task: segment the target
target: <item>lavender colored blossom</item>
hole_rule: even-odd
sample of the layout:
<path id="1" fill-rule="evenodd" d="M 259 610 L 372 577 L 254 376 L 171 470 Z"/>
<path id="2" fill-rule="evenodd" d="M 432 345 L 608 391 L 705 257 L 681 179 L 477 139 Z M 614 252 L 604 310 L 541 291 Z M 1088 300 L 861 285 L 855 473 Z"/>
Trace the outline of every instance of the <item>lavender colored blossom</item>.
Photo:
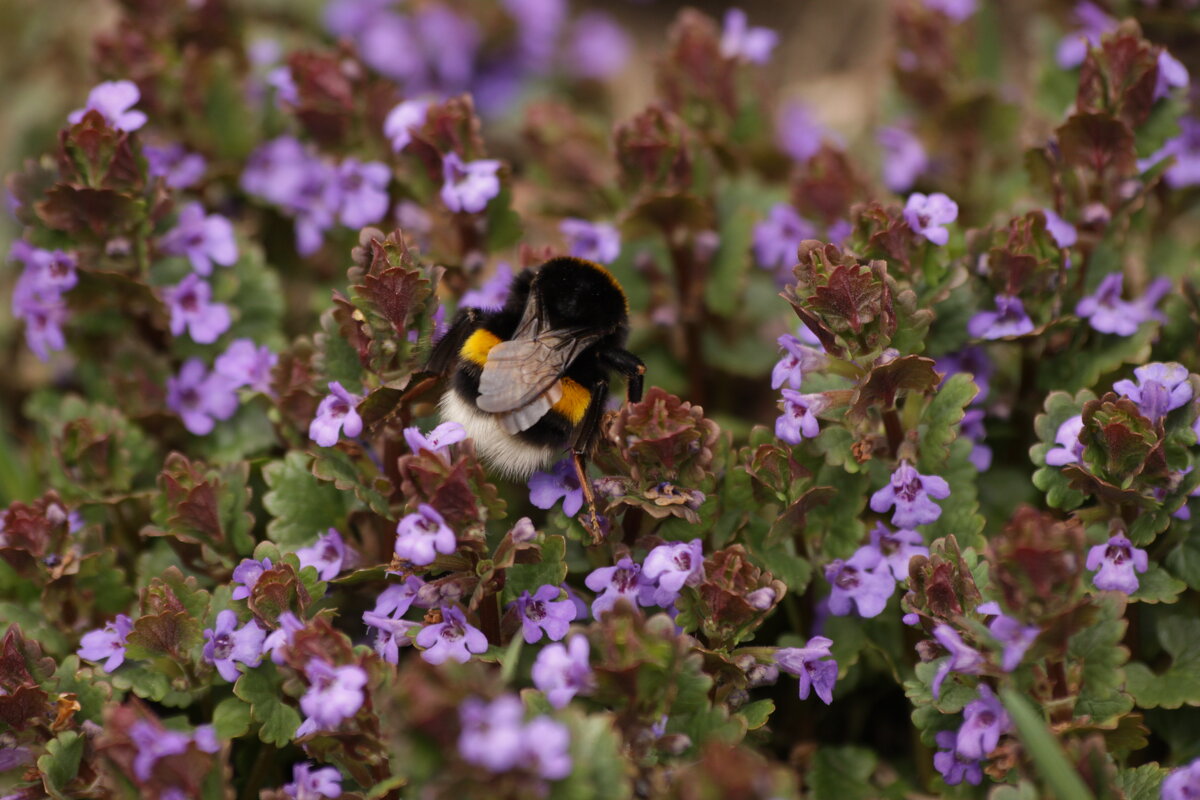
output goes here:
<path id="1" fill-rule="evenodd" d="M 1059 66 L 1064 69 L 1072 69 L 1083 63 L 1089 46 L 1098 46 L 1103 35 L 1115 31 L 1118 23 L 1097 5 L 1087 0 L 1076 4 L 1073 15 L 1079 27 L 1061 39 L 1057 48 L 1056 59 Z"/>
<path id="2" fill-rule="evenodd" d="M 336 36 L 343 37 L 356 36 L 373 24 L 377 14 L 393 5 L 395 0 L 332 0 L 325 8 L 323 20 L 328 30 Z"/>
<path id="3" fill-rule="evenodd" d="M 578 692 L 591 690 L 593 675 L 589 663 L 589 642 L 583 634 L 575 634 L 564 644 L 556 643 L 545 646 L 540 650 L 532 668 L 532 679 L 535 686 L 546 695 L 548 701 L 556 710 L 565 707 Z"/>
<path id="4" fill-rule="evenodd" d="M 117 669 L 124 661 L 126 652 L 125 645 L 126 640 L 133 627 L 133 620 L 125 614 L 118 614 L 115 619 L 105 624 L 103 628 L 85 633 L 80 640 L 80 645 L 76 652 L 79 657 L 94 662 L 104 661 L 103 668 L 105 672 L 110 673 Z"/>
<path id="5" fill-rule="evenodd" d="M 1007 712 L 987 684 L 980 684 L 978 688 L 979 696 L 964 708 L 964 721 L 957 734 L 956 749 L 959 754 L 969 759 L 983 759 L 998 745 L 1000 736 L 1011 728 L 1011 721 Z"/>
<path id="6" fill-rule="evenodd" d="M 961 372 L 971 374 L 979 390 L 973 402 L 978 403 L 983 401 L 988 395 L 990 389 L 989 380 L 994 371 L 994 366 L 984 346 L 972 345 L 955 352 L 946 354 L 938 358 L 935 363 L 936 370 L 945 374 L 946 379 L 952 374 Z"/>
<path id="7" fill-rule="evenodd" d="M 619 598 L 624 598 L 632 605 L 637 606 L 639 593 L 643 583 L 641 575 L 641 566 L 627 557 L 622 557 L 615 566 L 598 568 L 590 573 L 585 580 L 585 584 L 591 591 L 602 593 L 592 602 L 591 609 L 592 616 L 598 619 L 602 613 L 611 610 Z"/>
<path id="8" fill-rule="evenodd" d="M 690 541 L 659 545 L 652 549 L 644 559 L 641 575 L 644 585 L 640 600 L 642 605 L 668 607 L 674 603 L 685 585 L 698 586 L 704 578 L 704 558 L 701 539 L 697 538 Z"/>
<path id="9" fill-rule="evenodd" d="M 232 583 L 237 584 L 233 589 L 231 597 L 235 600 L 247 599 L 251 594 L 253 589 L 263 572 L 272 568 L 272 561 L 268 558 L 264 558 L 260 561 L 252 559 L 243 559 L 232 573 Z"/>
<path id="10" fill-rule="evenodd" d="M 424 45 L 425 68 L 426 72 L 425 80 L 413 83 L 418 88 L 431 90 L 444 95 L 457 93 L 467 89 L 475 71 L 475 62 L 482 35 L 475 20 L 460 14 L 447 5 L 431 4 L 418 6 L 412 18 L 416 40 Z"/>
<path id="11" fill-rule="evenodd" d="M 823 393 L 803 394 L 794 390 L 785 388 L 782 392 L 782 415 L 776 419 L 775 432 L 778 439 L 792 445 L 798 445 L 803 439 L 816 437 L 820 431 L 817 415 L 828 407 L 829 401 Z"/>
<path id="12" fill-rule="evenodd" d="M 23 240 L 16 240 L 10 249 L 10 259 L 24 263 L 25 267 L 14 294 L 33 295 L 40 295 L 47 299 L 54 298 L 71 289 L 77 284 L 78 278 L 77 270 L 78 258 L 74 252 L 57 249 L 51 251 L 33 247 Z M 14 306 L 19 305 L 14 295 Z"/>
<path id="13" fill-rule="evenodd" d="M 954 222 L 958 215 L 957 203 L 943 193 L 935 193 L 928 195 L 921 193 L 914 193 L 907 198 L 904 213 L 905 219 L 912 230 L 934 244 L 942 247 L 949 241 L 949 232 L 944 226 Z"/>
<path id="14" fill-rule="evenodd" d="M 1168 96 L 1173 89 L 1187 89 L 1191 79 L 1185 66 L 1164 48 L 1159 54 L 1157 62 L 1158 72 L 1154 95 L 1155 99 L 1161 99 Z"/>
<path id="15" fill-rule="evenodd" d="M 1046 464 L 1052 466 L 1063 466 L 1070 463 L 1078 463 L 1082 457 L 1084 446 L 1080 439 L 1080 435 L 1083 429 L 1082 415 L 1076 415 L 1061 423 L 1056 434 L 1055 442 L 1058 446 L 1048 451 L 1045 456 Z"/>
<path id="16" fill-rule="evenodd" d="M 1164 778 L 1161 787 L 1161 800 L 1195 800 L 1200 797 L 1200 757 L 1187 765 L 1174 770 Z"/>
<path id="17" fill-rule="evenodd" d="M 505 304 L 513 278 L 512 268 L 504 261 L 497 265 L 494 275 L 479 288 L 465 291 L 459 302 L 459 308 L 478 308 L 485 311 L 493 311 L 500 310 Z"/>
<path id="18" fill-rule="evenodd" d="M 465 616 L 458 607 L 441 607 L 442 622 L 426 626 L 417 635 L 415 643 L 422 648 L 421 656 L 426 662 L 437 665 L 449 659 L 462 663 L 469 660 L 472 653 L 477 654 L 485 652 L 488 647 L 488 640 L 481 631 L 467 623 Z"/>
<path id="19" fill-rule="evenodd" d="M 218 613 L 215 629 L 207 629 L 203 632 L 207 642 L 202 650 L 204 660 L 215 665 L 221 676 L 231 683 L 235 682 L 240 674 L 235 662 L 240 662 L 250 667 L 258 666 L 261 660 L 266 633 L 253 619 L 237 629 L 237 616 L 234 611 L 227 609 Z"/>
<path id="20" fill-rule="evenodd" d="M 315 568 L 321 581 L 328 581 L 334 579 L 341 571 L 346 558 L 346 548 L 341 535 L 335 528 L 329 528 L 326 534 L 322 536 L 312 545 L 298 549 L 296 552 L 301 568 L 311 566 Z"/>
<path id="21" fill-rule="evenodd" d="M 1076 306 L 1075 312 L 1079 316 L 1087 319 L 1092 328 L 1100 332 L 1126 336 L 1133 335 L 1142 323 L 1153 320 L 1165 321 L 1165 317 L 1154 308 L 1170 288 L 1170 279 L 1160 278 L 1152 282 L 1142 297 L 1132 301 L 1121 300 L 1123 274 L 1118 272 L 1105 276 L 1094 294 L 1081 299 Z"/>
<path id="22" fill-rule="evenodd" d="M 229 267 L 237 262 L 238 252 L 232 224 L 227 218 L 216 214 L 206 215 L 200 203 L 194 202 L 186 205 L 181 209 L 176 226 L 158 240 L 163 253 L 188 257 L 195 272 L 206 277 L 211 274 L 213 263 Z"/>
<path id="23" fill-rule="evenodd" d="M 967 331 L 973 337 L 988 340 L 1019 336 L 1033 332 L 1035 325 L 1025 311 L 1022 301 L 1017 297 L 999 293 L 995 298 L 997 311 L 980 311 L 973 315 L 967 325 Z"/>
<path id="24" fill-rule="evenodd" d="M 346 391 L 338 381 L 331 381 L 328 386 L 330 394 L 323 399 L 318 407 L 315 417 L 309 426 L 309 437 L 320 446 L 329 447 L 335 445 L 342 433 L 351 438 L 358 436 L 362 430 L 363 422 L 355 407 L 362 398 Z"/>
<path id="25" fill-rule="evenodd" d="M 524 640 L 530 644 L 540 641 L 544 633 L 551 642 L 561 640 L 566 634 L 570 623 L 576 616 L 574 604 L 570 599 L 559 599 L 562 594 L 562 589 L 556 585 L 547 584 L 538 588 L 532 595 L 527 591 L 522 592 L 521 596 L 509 605 L 516 608 L 517 616 L 521 623 Z"/>
<path id="26" fill-rule="evenodd" d="M 485 209 L 489 201 L 500 194 L 500 182 L 497 173 L 500 167 L 500 161 L 492 159 L 477 160 L 464 163 L 458 155 L 452 152 L 446 155 L 443 160 L 443 173 L 444 183 L 440 195 L 443 202 L 449 210 L 456 212 L 479 213 Z"/>
<path id="27" fill-rule="evenodd" d="M 318 800 L 323 797 L 328 798 L 337 798 L 342 796 L 340 772 L 334 767 L 329 766 L 316 769 L 305 763 L 298 763 L 293 766 L 292 782 L 283 786 L 284 793 L 295 800 Z"/>
<path id="28" fill-rule="evenodd" d="M 1072 247 L 1077 243 L 1078 235 L 1075 226 L 1065 220 L 1049 207 L 1041 210 L 1046 219 L 1046 226 L 1047 230 L 1060 248 L 1065 249 Z"/>
<path id="29" fill-rule="evenodd" d="M 516 24 L 517 37 L 516 60 L 520 69 L 538 73 L 545 71 L 551 66 L 558 41 L 567 18 L 568 10 L 566 0 L 502 0 L 503 5 Z"/>
<path id="30" fill-rule="evenodd" d="M 363 613 L 362 619 L 366 625 L 376 630 L 374 648 L 378 656 L 389 663 L 398 665 L 399 657 L 399 647 L 411 645 L 410 632 L 421 629 L 423 625 L 419 623 L 380 614 L 370 611 Z"/>
<path id="31" fill-rule="evenodd" d="M 290 67 L 281 65 L 270 70 L 266 76 L 266 85 L 273 89 L 276 107 L 294 106 L 298 105 L 300 101 L 299 91 Z"/>
<path id="32" fill-rule="evenodd" d="M 571 774 L 572 762 L 570 754 L 570 733 L 567 726 L 544 715 L 535 718 L 527 724 L 523 733 L 524 750 L 521 759 L 521 765 L 545 780 L 560 780 Z"/>
<path id="33" fill-rule="evenodd" d="M 569 255 L 598 262 L 607 265 L 617 259 L 621 249 L 620 234 L 614 226 L 608 223 L 591 223 L 586 220 L 575 218 L 566 218 L 559 224 L 559 230 L 567 240 Z"/>
<path id="34" fill-rule="evenodd" d="M 804 240 L 816 237 L 816 228 L 801 216 L 789 203 L 779 203 L 772 207 L 767 219 L 755 225 L 753 236 L 754 249 L 757 262 L 762 267 L 779 271 L 788 271 L 798 258 L 798 248 Z"/>
<path id="35" fill-rule="evenodd" d="M 178 285 L 165 287 L 161 290 L 162 298 L 170 312 L 170 331 L 175 336 L 181 336 L 186 330 L 193 340 L 201 344 L 212 344 L 233 324 L 228 307 L 221 303 L 211 302 L 211 288 L 197 273 L 190 273 Z"/>
<path id="36" fill-rule="evenodd" d="M 466 431 L 461 424 L 454 422 L 444 422 L 435 427 L 427 436 L 422 434 L 419 428 L 412 426 L 404 429 L 404 438 L 409 447 L 414 454 L 427 451 L 439 456 L 443 461 L 449 463 L 449 446 L 467 439 Z"/>
<path id="37" fill-rule="evenodd" d="M 720 46 L 720 53 L 724 58 L 741 60 L 764 65 L 769 59 L 772 51 L 778 43 L 779 39 L 778 33 L 765 27 L 749 27 L 746 13 L 738 8 L 732 8 L 726 11 Z"/>
<path id="38" fill-rule="evenodd" d="M 770 587 L 762 587 L 748 593 L 745 597 L 748 604 L 755 609 L 762 611 L 767 611 L 773 606 L 777 598 L 777 594 L 776 590 Z"/>
<path id="39" fill-rule="evenodd" d="M 941 749 L 933 757 L 933 764 L 948 785 L 958 785 L 964 780 L 973 785 L 979 785 L 982 781 L 982 767 L 979 759 L 970 759 L 963 756 L 957 749 L 957 733 L 953 731 L 940 731 L 935 738 L 937 745 Z"/>
<path id="40" fill-rule="evenodd" d="M 285 662 L 285 649 L 290 646 L 294 634 L 305 627 L 304 623 L 290 611 L 283 611 L 277 619 L 280 627 L 268 634 L 263 642 L 263 652 L 270 654 L 272 662 L 278 665 Z"/>
<path id="41" fill-rule="evenodd" d="M 1169 412 L 1183 406 L 1193 399 L 1193 390 L 1188 369 L 1178 362 L 1155 362 L 1135 368 L 1134 373 L 1138 383 L 1125 379 L 1113 383 L 1113 390 L 1127 397 L 1138 405 L 1140 411 L 1152 421 L 1157 422 Z"/>
<path id="42" fill-rule="evenodd" d="M 996 616 L 989 624 L 988 628 L 1003 647 L 1001 666 L 1004 671 L 1011 672 L 1019 665 L 1025 653 L 1034 642 L 1042 630 L 1036 626 L 1022 625 L 1019 621 L 1004 614 L 996 601 L 978 605 L 976 611 L 981 614 Z"/>
<path id="43" fill-rule="evenodd" d="M 296 244 L 297 251 L 302 255 L 310 255 L 320 249 L 323 243 L 325 231 L 333 227 L 338 210 L 343 205 L 340 192 L 341 182 L 336 168 L 319 159 L 309 158 L 303 165 L 305 169 L 295 195 L 283 204 L 283 208 L 294 215 Z"/>
<path id="44" fill-rule="evenodd" d="M 907 127 L 900 125 L 881 128 L 878 132 L 876 138 L 883 152 L 883 161 L 882 168 L 884 185 L 891 191 L 899 193 L 908 191 L 929 165 L 929 158 L 919 138 Z"/>
<path id="45" fill-rule="evenodd" d="M 947 624 L 938 624 L 933 631 L 934 638 L 951 654 L 940 665 L 931 684 L 932 693 L 935 698 L 939 696 L 942 683 L 951 672 L 959 672 L 965 674 L 978 674 L 985 662 L 983 657 L 975 650 L 967 646 L 956 631 Z"/>
<path id="46" fill-rule="evenodd" d="M 1143 573 L 1148 570 L 1148 555 L 1146 551 L 1135 547 L 1127 537 L 1118 534 L 1111 537 L 1106 543 L 1093 546 L 1089 551 L 1086 563 L 1087 570 L 1096 572 L 1093 582 L 1097 589 L 1119 591 L 1129 595 L 1137 591 L 1140 584 L 1134 572 Z"/>
<path id="47" fill-rule="evenodd" d="M 62 330 L 69 314 L 60 292 L 48 287 L 38 286 L 38 275 L 28 267 L 22 274 L 15 286 L 11 305 L 14 318 L 25 321 L 25 336 L 27 345 L 41 361 L 47 361 L 51 352 L 65 349 L 65 337 Z"/>
<path id="48" fill-rule="evenodd" d="M 68 116 L 68 121 L 72 124 L 78 124 L 88 111 L 98 111 L 110 126 L 118 130 L 132 132 L 142 127 L 147 121 L 147 117 L 142 111 L 130 110 L 140 99 L 140 92 L 136 84 L 128 80 L 102 82 L 90 90 L 84 109 L 73 110 Z"/>
<path id="49" fill-rule="evenodd" d="M 162 758 L 185 753 L 192 742 L 192 738 L 184 733 L 163 728 L 145 719 L 139 719 L 129 727 L 128 734 L 136 749 L 132 765 L 134 774 L 140 781 L 148 781 L 157 762 Z"/>
<path id="50" fill-rule="evenodd" d="M 942 509 L 929 498 L 944 499 L 950 495 L 949 483 L 939 476 L 928 476 L 920 474 L 907 460 L 903 460 L 892 474 L 889 484 L 874 493 L 870 501 L 871 509 L 881 514 L 894 505 L 892 524 L 901 529 L 911 529 L 920 524 L 926 524 L 937 521 Z"/>
<path id="51" fill-rule="evenodd" d="M 1181 132 L 1179 136 L 1167 140 L 1161 149 L 1146 159 L 1138 161 L 1138 168 L 1144 171 L 1166 158 L 1173 157 L 1174 161 L 1163 174 L 1164 181 L 1172 188 L 1179 189 L 1200 184 L 1200 118 L 1190 117 L 1181 117 L 1179 121 Z"/>
<path id="52" fill-rule="evenodd" d="M 404 101 L 395 106 L 389 113 L 385 119 L 383 133 L 388 139 L 394 152 L 402 152 L 412 140 L 412 130 L 420 128 L 424 125 L 431 101 L 424 98 L 417 98 Z"/>
<path id="53" fill-rule="evenodd" d="M 625 68 L 632 50 L 630 38 L 619 24 L 609 15 L 601 11 L 589 10 L 579 15 L 572 24 L 568 36 L 564 68 L 579 78 L 595 80 L 604 80 L 615 76 Z"/>
<path id="54" fill-rule="evenodd" d="M 183 364 L 178 375 L 167 379 L 167 407 L 179 414 L 186 429 L 196 435 L 207 435 L 215 427 L 215 421 L 229 419 L 236 412 L 238 402 L 235 388 L 227 378 L 215 373 L 209 373 L 201 360 L 192 357 Z"/>
<path id="55" fill-rule="evenodd" d="M 226 378 L 237 388 L 248 386 L 255 391 L 265 394 L 271 394 L 270 382 L 272 369 L 278 361 L 278 356 L 266 346 L 257 347 L 252 340 L 243 338 L 232 341 L 224 353 L 216 358 L 214 365 L 215 373 Z"/>
<path id="56" fill-rule="evenodd" d="M 383 75 L 406 86 L 410 93 L 430 88 L 426 70 L 425 58 L 419 37 L 411 18 L 389 11 L 371 14 L 369 23 L 354 33 L 364 62 Z M 446 42 L 444 46 L 451 47 L 453 43 Z"/>
<path id="57" fill-rule="evenodd" d="M 971 17 L 977 10 L 976 0 L 922 0 L 925 7 L 941 13 L 955 22 L 961 22 Z"/>
<path id="58" fill-rule="evenodd" d="M 382 162 L 361 162 L 353 158 L 345 158 L 337 168 L 339 207 L 338 217 L 341 223 L 349 228 L 359 228 L 381 220 L 387 213 L 389 206 L 387 187 L 391 177 L 391 170 Z"/>
<path id="59" fill-rule="evenodd" d="M 428 504 L 423 503 L 418 506 L 418 511 L 407 515 L 401 519 L 397 526 L 397 538 L 393 549 L 398 557 L 420 567 L 433 563 L 439 553 L 446 555 L 454 553 L 457 548 L 457 539 L 454 532 L 446 525 L 444 519 L 436 509 Z"/>
<path id="60" fill-rule="evenodd" d="M 805 163 L 819 152 L 826 134 L 826 130 L 815 117 L 808 105 L 793 100 L 785 105 L 777 118 L 775 133 L 776 142 L 782 151 L 798 163 Z"/>
<path id="61" fill-rule="evenodd" d="M 148 172 L 151 177 L 162 177 L 167 187 L 178 190 L 189 188 L 202 179 L 208 164 L 202 155 L 188 151 L 182 144 L 175 143 L 159 147 L 152 145 L 144 145 L 143 151 L 148 163 Z"/>
<path id="62" fill-rule="evenodd" d="M 880 521 L 870 533 L 870 543 L 867 548 L 877 553 L 882 562 L 882 567 L 886 567 L 896 581 L 906 580 L 909 575 L 909 563 L 912 557 L 920 555 L 928 557 L 929 551 L 921 535 L 915 531 L 903 529 L 891 531 Z"/>
<path id="63" fill-rule="evenodd" d="M 990 468 L 993 454 L 991 448 L 985 444 L 986 438 L 986 431 L 984 427 L 985 411 L 981 408 L 971 408 L 965 411 L 961 425 L 961 434 L 972 442 L 973 446 L 969 459 L 973 466 L 980 472 L 985 472 Z"/>
<path id="64" fill-rule="evenodd" d="M 825 576 L 832 586 L 829 602 L 829 611 L 838 616 L 844 616 L 850 613 L 852 606 L 857 608 L 859 615 L 865 618 L 875 617 L 882 612 L 895 589 L 895 580 L 879 551 L 861 547 L 849 560 L 836 559 L 825 567 Z"/>
<path id="65" fill-rule="evenodd" d="M 393 584 L 387 587 L 377 598 L 374 612 L 378 614 L 399 617 L 403 616 L 416 601 L 419 592 L 426 584 L 422 578 L 409 574 L 401 584 Z"/>
<path id="66" fill-rule="evenodd" d="M 519 698 L 513 695 L 502 695 L 489 703 L 475 697 L 469 697 L 461 703 L 459 711 L 462 726 L 458 742 L 459 754 L 468 762 L 485 768 L 494 773 L 504 772 L 516 767 L 524 746 L 524 710 Z"/>
<path id="67" fill-rule="evenodd" d="M 300 141 L 290 136 L 282 136 L 262 144 L 250 155 L 240 180 L 241 186 L 246 193 L 263 199 L 274 205 L 295 209 L 291 205 L 308 179 L 309 174 L 324 165 L 311 155 Z"/>
<path id="68" fill-rule="evenodd" d="M 799 696 L 801 700 L 807 699 L 811 691 L 815 691 L 818 697 L 828 706 L 832 701 L 832 692 L 838 676 L 838 666 L 831 653 L 830 648 L 833 643 L 831 639 L 821 636 L 811 637 L 803 648 L 779 648 L 775 654 L 775 662 L 779 668 L 799 678 Z"/>
<path id="69" fill-rule="evenodd" d="M 365 701 L 363 688 L 368 680 L 367 672 L 355 664 L 335 667 L 318 658 L 311 658 L 304 670 L 309 683 L 309 690 L 300 698 L 300 708 L 308 717 L 296 731 L 295 737 L 300 738 L 318 730 L 332 730 L 337 728 L 343 720 L 354 716 Z"/>
<path id="70" fill-rule="evenodd" d="M 561 498 L 563 514 L 573 518 L 581 508 L 583 501 L 583 490 L 574 469 L 572 460 L 568 458 L 558 462 L 552 467 L 550 472 L 536 471 L 529 477 L 528 484 L 530 495 L 530 502 L 540 509 L 551 509 Z"/>
<path id="71" fill-rule="evenodd" d="M 805 345 L 796 337 L 789 334 L 783 334 L 776 340 L 784 354 L 772 371 L 772 389 L 778 389 L 785 385 L 794 390 L 800 390 L 804 374 L 809 371 L 820 369 L 827 364 L 827 356 L 819 350 Z"/>

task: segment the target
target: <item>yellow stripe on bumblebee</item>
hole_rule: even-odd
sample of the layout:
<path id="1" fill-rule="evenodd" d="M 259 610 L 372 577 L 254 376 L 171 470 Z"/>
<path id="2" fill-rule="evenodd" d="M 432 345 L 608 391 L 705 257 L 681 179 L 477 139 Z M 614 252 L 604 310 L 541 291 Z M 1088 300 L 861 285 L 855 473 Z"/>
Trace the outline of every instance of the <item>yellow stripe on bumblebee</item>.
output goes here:
<path id="1" fill-rule="evenodd" d="M 463 358 L 481 367 L 485 365 L 490 351 L 501 342 L 500 338 L 486 329 L 480 328 L 473 332 L 463 344 L 460 353 Z"/>

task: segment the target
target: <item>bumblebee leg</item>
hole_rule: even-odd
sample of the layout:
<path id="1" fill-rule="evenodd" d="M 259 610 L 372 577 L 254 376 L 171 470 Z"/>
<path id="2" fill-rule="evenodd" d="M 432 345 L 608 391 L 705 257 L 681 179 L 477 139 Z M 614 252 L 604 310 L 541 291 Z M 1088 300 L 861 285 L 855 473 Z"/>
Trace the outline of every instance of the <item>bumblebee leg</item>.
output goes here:
<path id="1" fill-rule="evenodd" d="M 627 379 L 627 402 L 635 403 L 640 401 L 642 397 L 645 369 L 644 363 L 635 355 L 623 349 L 618 349 L 605 352 L 599 356 L 603 364 L 616 371 Z"/>
<path id="2" fill-rule="evenodd" d="M 597 510 L 594 491 L 586 471 L 585 456 L 578 452 L 572 452 L 572 463 L 588 508 L 588 519 L 585 526 L 592 535 L 593 544 L 599 544 L 603 539 L 604 535 L 601 527 Z"/>
<path id="3" fill-rule="evenodd" d="M 458 312 L 449 329 L 434 347 L 426 367 L 427 371 L 440 375 L 445 374 L 457 358 L 462 345 L 478 326 L 481 315 L 479 310 L 474 308 L 465 308 Z"/>
<path id="4" fill-rule="evenodd" d="M 599 431 L 599 425 L 604 413 L 608 392 L 607 381 L 599 379 L 589 389 L 590 395 L 589 404 L 584 416 L 576 428 L 571 441 L 572 455 L 572 462 L 588 507 L 589 519 L 586 525 L 593 537 L 593 543 L 599 543 L 603 537 L 603 532 L 600 526 L 592 484 L 586 474 L 586 458 L 594 447 Z"/>

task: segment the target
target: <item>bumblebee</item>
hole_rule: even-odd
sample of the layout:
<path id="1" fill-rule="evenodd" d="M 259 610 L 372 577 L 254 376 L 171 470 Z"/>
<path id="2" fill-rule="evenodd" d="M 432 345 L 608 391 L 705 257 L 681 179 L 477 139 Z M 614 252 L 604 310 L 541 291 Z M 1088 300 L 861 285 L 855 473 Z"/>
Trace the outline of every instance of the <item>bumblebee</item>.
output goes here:
<path id="1" fill-rule="evenodd" d="M 613 371 L 627 378 L 627 398 L 634 403 L 641 399 L 645 364 L 624 348 L 628 333 L 628 300 L 615 277 L 599 264 L 578 258 L 558 257 L 515 277 L 503 309 L 491 313 L 471 308 L 461 310 L 430 356 L 428 370 L 441 376 L 454 369 L 440 404 L 443 419 L 460 423 L 474 440 L 477 453 L 492 469 L 508 478 L 521 479 L 558 459 L 565 449 L 571 449 L 582 485 L 582 459 L 594 446 L 608 395 L 608 378 Z"/>

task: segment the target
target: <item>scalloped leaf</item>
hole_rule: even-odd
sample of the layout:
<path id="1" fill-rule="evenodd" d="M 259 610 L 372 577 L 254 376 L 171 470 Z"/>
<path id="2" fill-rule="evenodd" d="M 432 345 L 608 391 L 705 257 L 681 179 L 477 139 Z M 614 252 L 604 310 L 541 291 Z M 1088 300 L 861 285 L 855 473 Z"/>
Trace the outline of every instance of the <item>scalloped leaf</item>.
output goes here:
<path id="1" fill-rule="evenodd" d="M 947 378 L 925 409 L 921 419 L 924 429 L 921 436 L 921 445 L 917 468 L 923 474 L 937 474 L 949 458 L 951 445 L 957 438 L 965 410 L 978 394 L 979 388 L 970 374 L 957 373 Z"/>
<path id="2" fill-rule="evenodd" d="M 1118 772 L 1117 779 L 1117 785 L 1127 800 L 1159 800 L 1163 780 L 1169 774 L 1169 770 L 1162 768 L 1156 763 L 1151 763 L 1132 769 L 1123 769 Z"/>
<path id="3" fill-rule="evenodd" d="M 921 527 L 927 542 L 950 535 L 956 536 L 962 547 L 982 548 L 985 544 L 982 535 L 986 521 L 979 512 L 978 493 L 976 483 L 979 473 L 970 459 L 975 444 L 966 438 L 958 438 L 952 444 L 948 460 L 936 473 L 945 479 L 950 487 L 950 495 L 942 500 L 935 501 L 943 510 L 937 521 Z"/>
<path id="4" fill-rule="evenodd" d="M 345 518 L 354 505 L 352 494 L 338 490 L 335 485 L 320 481 L 311 472 L 309 454 L 299 451 L 291 451 L 284 459 L 272 462 L 263 468 L 263 476 L 270 490 L 263 496 L 263 505 L 274 518 L 267 526 L 267 536 L 284 548 L 293 550 L 309 543 L 316 534 L 332 527 L 345 530 Z"/>
<path id="5" fill-rule="evenodd" d="M 1183 581 L 1177 579 L 1156 563 L 1151 562 L 1146 573 L 1138 575 L 1139 588 L 1129 597 L 1131 602 L 1140 602 L 1153 604 L 1158 603 L 1170 604 L 1179 601 L 1179 596 L 1187 587 Z"/>
<path id="6" fill-rule="evenodd" d="M 568 568 L 565 562 L 566 539 L 561 535 L 547 535 L 541 546 L 541 560 L 536 563 L 519 563 L 507 568 L 505 584 L 502 594 L 502 602 L 507 603 L 515 600 L 525 591 L 534 592 L 543 585 L 547 584 L 561 586 L 566 577 Z"/>
<path id="7" fill-rule="evenodd" d="M 1071 661 L 1082 664 L 1081 686 L 1075 707 L 1075 716 L 1089 715 L 1097 725 L 1103 725 L 1131 710 L 1134 701 L 1123 689 L 1124 682 L 1121 667 L 1129 660 L 1129 651 L 1121 643 L 1128 625 L 1123 616 L 1125 600 L 1113 592 L 1093 598 L 1101 613 L 1100 617 L 1073 635 L 1068 646 L 1068 656 Z"/>
<path id="8" fill-rule="evenodd" d="M 53 799 L 74 797 L 74 793 L 67 793 L 66 788 L 75 778 L 78 773 L 85 746 L 86 739 L 76 731 L 66 730 L 47 743 L 45 754 L 37 759 L 37 767 L 41 774 L 46 791 Z"/>
<path id="9" fill-rule="evenodd" d="M 878 757 L 868 748 L 852 746 L 831 747 L 825 746 L 818 749 L 806 778 L 813 800 L 873 800 L 880 797 L 880 790 L 870 781 L 878 762 Z"/>
<path id="10" fill-rule="evenodd" d="M 263 742 L 281 747 L 291 742 L 301 722 L 300 714 L 295 708 L 283 702 L 280 677 L 273 663 L 267 661 L 258 667 L 242 673 L 234 687 L 234 694 L 250 705 L 251 717 L 260 724 L 258 735 Z"/>
<path id="11" fill-rule="evenodd" d="M 1138 662 L 1129 664 L 1126 668 L 1128 690 L 1142 708 L 1178 708 L 1183 705 L 1200 706 L 1200 620 L 1183 616 L 1173 616 L 1161 619 L 1157 626 L 1158 638 L 1163 648 L 1171 655 L 1172 663 L 1166 671 L 1156 675 L 1147 665 Z"/>
<path id="12" fill-rule="evenodd" d="M 356 463 L 348 453 L 339 448 L 322 448 L 313 453 L 314 457 L 312 468 L 313 475 L 323 481 L 332 482 L 340 491 L 352 491 L 358 499 L 380 516 L 386 517 L 390 515 L 387 499 L 378 491 L 364 483 L 360 465 Z M 372 467 L 369 472 L 376 473 Z"/>

